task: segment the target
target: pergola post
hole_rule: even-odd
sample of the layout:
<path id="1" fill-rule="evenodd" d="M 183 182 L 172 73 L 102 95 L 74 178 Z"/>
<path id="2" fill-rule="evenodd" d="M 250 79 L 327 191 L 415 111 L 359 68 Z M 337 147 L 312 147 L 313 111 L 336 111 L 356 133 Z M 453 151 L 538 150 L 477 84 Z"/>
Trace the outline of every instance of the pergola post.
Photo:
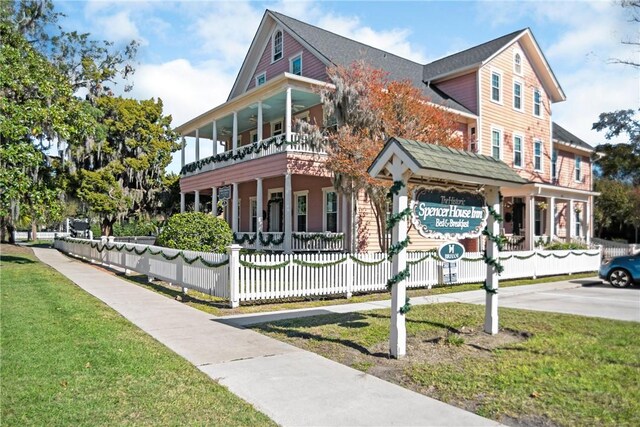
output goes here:
<path id="1" fill-rule="evenodd" d="M 492 266 L 487 265 L 486 274 L 486 286 L 485 313 L 484 331 L 489 334 L 494 335 L 498 333 L 498 296 L 497 292 L 499 285 L 499 281 L 497 273 Z M 485 188 L 485 197 L 487 205 L 492 208 L 498 214 L 500 214 L 499 187 L 489 186 Z M 486 244 L 486 254 L 488 258 L 499 259 L 499 250 L 495 241 L 487 239 Z M 490 214 L 488 218 L 487 227 L 488 232 L 495 236 L 499 235 L 499 222 Z M 530 200 L 534 199 L 531 196 Z"/>

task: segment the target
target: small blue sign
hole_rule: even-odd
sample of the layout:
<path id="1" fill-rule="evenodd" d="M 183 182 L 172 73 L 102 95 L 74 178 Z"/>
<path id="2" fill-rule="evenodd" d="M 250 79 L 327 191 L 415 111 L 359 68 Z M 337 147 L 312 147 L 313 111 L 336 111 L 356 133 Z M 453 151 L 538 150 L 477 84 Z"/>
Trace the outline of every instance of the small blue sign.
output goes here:
<path id="1" fill-rule="evenodd" d="M 448 262 L 455 262 L 463 257 L 465 253 L 465 249 L 463 245 L 457 242 L 448 242 L 441 245 L 438 249 L 438 255 L 441 260 Z"/>
<path id="2" fill-rule="evenodd" d="M 411 203 L 412 222 L 421 236 L 428 238 L 456 239 L 463 238 L 474 238 L 480 236 L 487 222 L 488 212 L 483 195 L 476 192 L 463 191 L 452 188 L 430 187 L 432 188 L 419 188 L 414 195 L 414 199 Z"/>

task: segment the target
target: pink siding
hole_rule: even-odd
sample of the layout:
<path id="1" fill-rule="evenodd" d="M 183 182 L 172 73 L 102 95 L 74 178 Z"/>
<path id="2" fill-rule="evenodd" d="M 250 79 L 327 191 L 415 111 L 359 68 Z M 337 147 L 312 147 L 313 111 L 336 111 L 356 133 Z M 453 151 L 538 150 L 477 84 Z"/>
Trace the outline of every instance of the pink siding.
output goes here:
<path id="1" fill-rule="evenodd" d="M 558 144 L 554 145 L 558 151 L 557 164 L 558 176 L 557 185 L 585 190 L 591 190 L 592 179 L 590 158 L 588 156 L 584 156 L 561 150 Z M 581 156 L 581 174 L 582 180 L 579 182 L 575 180 L 575 159 L 577 156 Z"/>
<path id="2" fill-rule="evenodd" d="M 289 72 L 289 59 L 302 51 L 302 74 L 303 76 L 319 80 L 326 81 L 327 79 L 325 64 L 316 57 L 285 31 L 283 29 L 283 57 L 279 60 L 273 63 L 271 61 L 272 57 L 271 36 L 269 39 L 262 55 L 258 63 L 256 70 L 247 87 L 247 91 L 255 86 L 255 77 L 260 74 L 266 71 L 266 77 L 267 81 L 284 72 Z"/>
<path id="3" fill-rule="evenodd" d="M 436 84 L 437 88 L 441 90 L 474 113 L 477 114 L 478 110 L 477 95 L 477 73 L 473 72 L 468 74 L 450 79 Z"/>

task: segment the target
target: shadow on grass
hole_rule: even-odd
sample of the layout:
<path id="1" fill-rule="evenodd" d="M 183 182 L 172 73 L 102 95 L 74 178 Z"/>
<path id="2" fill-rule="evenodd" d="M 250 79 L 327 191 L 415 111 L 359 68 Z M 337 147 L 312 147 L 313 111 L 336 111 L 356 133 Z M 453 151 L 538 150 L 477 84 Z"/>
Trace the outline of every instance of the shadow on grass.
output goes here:
<path id="1" fill-rule="evenodd" d="M 346 339 L 328 337 L 318 334 L 296 330 L 285 325 L 280 325 L 267 323 L 258 326 L 254 326 L 253 329 L 258 329 L 263 332 L 283 335 L 289 338 L 295 338 L 320 342 L 324 342 L 336 344 L 350 348 L 357 351 L 362 354 L 368 356 L 387 359 L 390 357 L 388 353 L 378 352 L 374 353 L 364 346 L 356 342 Z M 336 323 L 341 326 L 347 324 L 362 324 L 359 327 L 369 326 L 366 322 L 355 322 L 359 318 L 363 319 L 368 317 L 357 313 L 346 314 L 340 317 L 346 317 L 343 322 Z M 305 320 L 315 320 L 312 317 Z M 327 322 L 324 324 L 335 323 L 337 322 Z"/>
<path id="2" fill-rule="evenodd" d="M 428 325 L 432 326 L 446 330 L 451 333 L 461 334 L 460 330 L 452 326 L 443 323 L 425 320 L 416 320 L 406 316 L 405 318 L 407 323 L 411 323 Z M 366 314 L 370 317 L 385 319 L 390 319 L 390 315 L 384 315 L 373 313 Z"/>
<path id="3" fill-rule="evenodd" d="M 33 264 L 36 262 L 34 261 L 24 257 L 7 255 L 1 255 L 0 257 L 0 261 L 3 262 L 14 264 Z"/>

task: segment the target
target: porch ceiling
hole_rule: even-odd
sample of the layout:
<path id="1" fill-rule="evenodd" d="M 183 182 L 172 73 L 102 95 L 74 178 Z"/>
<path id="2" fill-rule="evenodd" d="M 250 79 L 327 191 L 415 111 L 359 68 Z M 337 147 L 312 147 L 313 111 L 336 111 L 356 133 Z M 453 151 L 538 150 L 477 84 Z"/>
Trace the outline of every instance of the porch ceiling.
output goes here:
<path id="1" fill-rule="evenodd" d="M 262 105 L 263 123 L 266 123 L 281 120 L 285 117 L 286 92 L 282 91 L 275 94 L 263 100 Z M 300 90 L 292 89 L 292 116 L 300 112 L 320 103 L 320 97 L 318 94 Z M 241 132 L 252 129 L 255 129 L 257 125 L 258 103 L 255 102 L 237 111 L 238 131 Z M 230 136 L 233 130 L 233 114 L 231 113 L 216 120 L 218 139 L 223 139 Z M 199 128 L 199 138 L 212 139 L 213 135 L 213 127 L 211 122 Z M 196 136 L 194 132 L 187 136 Z"/>

